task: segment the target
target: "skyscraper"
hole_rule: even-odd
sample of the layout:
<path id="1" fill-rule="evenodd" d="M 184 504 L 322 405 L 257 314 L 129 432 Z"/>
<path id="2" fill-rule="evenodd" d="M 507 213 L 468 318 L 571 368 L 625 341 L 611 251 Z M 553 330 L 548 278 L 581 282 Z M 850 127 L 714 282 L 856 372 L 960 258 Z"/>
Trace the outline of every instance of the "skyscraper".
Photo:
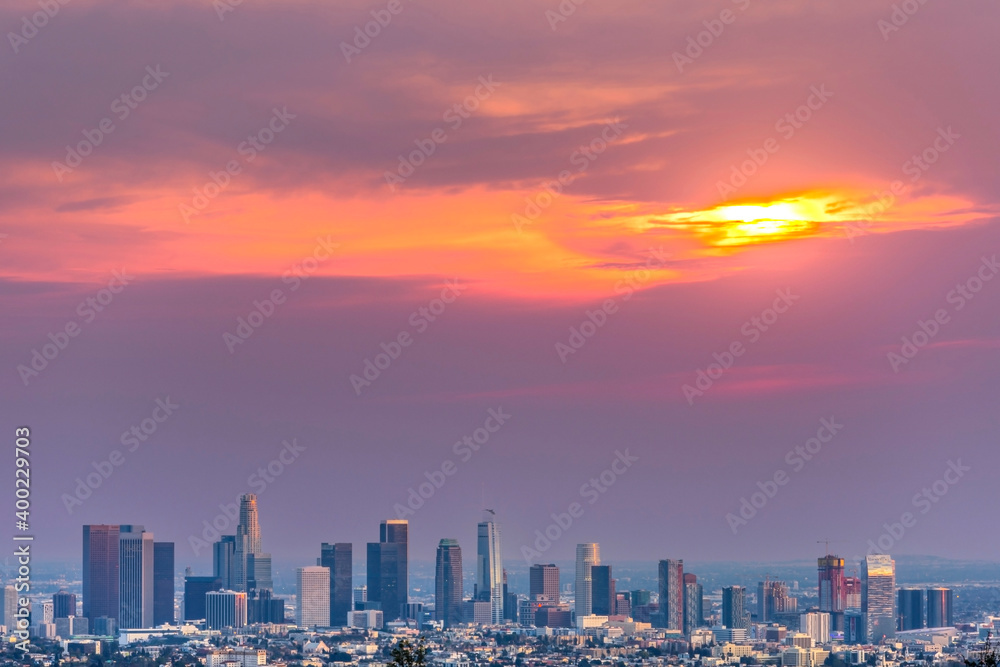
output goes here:
<path id="1" fill-rule="evenodd" d="M 592 614 L 597 615 L 608 616 L 616 614 L 616 598 L 615 581 L 612 576 L 612 567 L 608 565 L 596 565 L 591 567 L 592 579 Z"/>
<path id="2" fill-rule="evenodd" d="M 175 582 L 174 577 L 174 542 L 154 542 L 153 549 L 153 627 L 165 624 L 173 624 L 175 620 L 174 603 Z"/>
<path id="3" fill-rule="evenodd" d="M 577 618 L 592 614 L 592 576 L 591 567 L 600 564 L 600 551 L 598 543 L 582 543 L 577 545 L 576 554 L 575 599 L 575 609 Z"/>
<path id="4" fill-rule="evenodd" d="M 13 632 L 16 628 L 16 618 L 15 616 L 18 596 L 14 585 L 6 585 L 3 589 L 3 596 L 0 600 L 2 614 L 0 614 L 0 623 L 6 626 L 9 632 Z"/>
<path id="5" fill-rule="evenodd" d="M 815 644 L 822 644 L 830 642 L 831 618 L 831 614 L 827 612 L 812 612 L 800 615 L 799 627 L 801 632 L 809 635 Z"/>
<path id="6" fill-rule="evenodd" d="M 408 602 L 408 522 L 404 520 L 386 520 L 380 524 L 380 542 L 367 544 L 367 596 L 369 602 L 378 602 L 383 613 L 384 622 L 388 622 L 400 618 L 402 605 Z"/>
<path id="7" fill-rule="evenodd" d="M 683 630 L 684 591 L 683 580 L 683 561 L 666 559 L 659 562 L 659 613 L 661 620 L 660 627 L 673 630 Z"/>
<path id="8" fill-rule="evenodd" d="M 927 588 L 927 627 L 939 628 L 942 627 L 953 627 L 954 623 L 952 607 L 952 592 L 950 588 Z"/>
<path id="9" fill-rule="evenodd" d="M 234 557 L 232 570 L 233 588 L 238 591 L 246 591 L 248 576 L 248 554 L 261 554 L 261 535 L 258 516 L 257 499 L 256 494 L 244 494 L 240 500 L 239 521 L 236 531 Z"/>
<path id="10" fill-rule="evenodd" d="M 462 562 L 461 549 L 456 539 L 442 539 L 439 543 L 436 558 L 435 589 L 435 610 L 436 620 L 441 621 L 445 629 L 463 622 L 463 610 L 462 605 L 463 597 Z"/>
<path id="11" fill-rule="evenodd" d="M 845 601 L 845 611 L 851 609 L 860 610 L 862 606 L 861 598 L 861 582 L 860 578 L 851 576 L 844 577 Z"/>
<path id="12" fill-rule="evenodd" d="M 213 591 L 218 591 L 223 588 L 221 580 L 215 576 L 189 576 L 185 576 L 184 591 L 183 619 L 187 621 L 193 620 L 206 619 L 206 594 Z"/>
<path id="13" fill-rule="evenodd" d="M 153 627 L 154 595 L 154 535 L 139 525 L 120 525 L 119 530 L 119 598 L 118 627 L 125 629 Z"/>
<path id="14" fill-rule="evenodd" d="M 82 575 L 83 615 L 89 619 L 92 629 L 96 618 L 103 617 L 118 619 L 120 598 L 119 593 L 120 562 L 119 555 L 119 545 L 120 533 L 118 525 L 83 525 L 83 562 Z"/>
<path id="15" fill-rule="evenodd" d="M 303 628 L 322 627 L 330 627 L 330 569 L 322 566 L 310 566 L 296 569 L 297 591 L 296 625 Z"/>
<path id="16" fill-rule="evenodd" d="M 546 601 L 556 604 L 560 602 L 560 591 L 559 568 L 553 564 L 537 564 L 531 566 L 529 572 L 529 596 L 531 600 L 537 600 L 540 596 L 544 596 Z"/>
<path id="17" fill-rule="evenodd" d="M 896 623 L 895 564 L 890 555 L 868 555 L 862 562 L 862 611 L 865 620 L 866 642 L 877 643 L 883 638 L 894 638 Z"/>
<path id="18" fill-rule="evenodd" d="M 70 616 L 76 616 L 77 612 L 77 601 L 75 595 L 64 590 L 61 590 L 53 594 L 52 604 L 53 602 L 53 615 L 54 619 L 66 618 Z"/>
<path id="19" fill-rule="evenodd" d="M 321 548 L 320 565 L 329 568 L 331 573 L 330 608 L 330 626 L 346 626 L 348 622 L 347 613 L 353 609 L 352 560 L 352 552 L 353 548 L 351 543 L 322 543 Z"/>
<path id="20" fill-rule="evenodd" d="M 236 629 L 244 627 L 247 622 L 247 597 L 245 592 L 238 592 L 229 590 L 210 591 L 205 595 L 206 616 L 207 626 L 212 629 L 222 629 L 229 627 Z"/>
<path id="21" fill-rule="evenodd" d="M 246 591 L 251 594 L 258 594 L 266 590 L 269 592 L 273 591 L 272 570 L 271 555 L 268 553 L 248 553 L 246 556 Z"/>
<path id="22" fill-rule="evenodd" d="M 233 585 L 233 574 L 235 558 L 235 551 L 236 539 L 234 535 L 222 535 L 219 541 L 213 543 L 213 575 L 221 580 L 223 589 L 232 589 Z"/>
<path id="23" fill-rule="evenodd" d="M 704 625 L 704 598 L 702 585 L 698 583 L 696 575 L 689 573 L 684 573 L 683 577 L 684 585 L 684 627 L 683 631 L 685 635 L 690 635 L 693 630 Z"/>
<path id="24" fill-rule="evenodd" d="M 846 600 L 847 592 L 845 586 L 844 567 L 845 559 L 832 555 L 828 555 L 818 559 L 818 576 L 819 608 L 820 612 L 843 612 L 846 608 Z"/>
<path id="25" fill-rule="evenodd" d="M 897 612 L 898 612 L 897 630 L 904 631 L 924 628 L 924 616 L 923 605 L 924 591 L 916 588 L 900 588 L 898 592 Z"/>
<path id="26" fill-rule="evenodd" d="M 797 599 L 790 596 L 787 584 L 782 581 L 771 580 L 767 578 L 764 582 L 758 582 L 758 622 L 766 623 L 775 621 L 778 614 L 793 613 L 797 610 Z"/>
<path id="27" fill-rule="evenodd" d="M 486 518 L 478 524 L 477 557 L 477 573 L 475 593 L 475 599 L 483 601 L 489 601 L 491 605 L 492 624 L 499 624 L 503 622 L 503 574 L 502 557 L 499 526 L 495 521 L 495 513 L 491 510 L 485 510 Z"/>
<path id="28" fill-rule="evenodd" d="M 723 588 L 722 603 L 722 623 L 725 627 L 733 629 L 749 629 L 749 615 L 746 611 L 745 596 L 745 588 L 741 586 L 732 586 Z"/>

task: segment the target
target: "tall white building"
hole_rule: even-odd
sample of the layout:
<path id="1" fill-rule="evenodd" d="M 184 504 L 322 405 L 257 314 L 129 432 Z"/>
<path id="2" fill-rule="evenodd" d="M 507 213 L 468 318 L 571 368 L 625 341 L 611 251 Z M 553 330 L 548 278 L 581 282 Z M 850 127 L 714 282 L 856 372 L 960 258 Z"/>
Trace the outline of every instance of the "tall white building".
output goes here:
<path id="1" fill-rule="evenodd" d="M 576 617 L 588 616 L 592 614 L 592 577 L 591 566 L 600 565 L 600 558 L 599 545 L 595 543 L 582 543 L 577 545 L 576 556 L 575 601 Z"/>
<path id="2" fill-rule="evenodd" d="M 154 600 L 154 535 L 139 525 L 120 525 L 119 530 L 119 608 L 118 627 L 124 629 L 153 628 Z"/>
<path id="3" fill-rule="evenodd" d="M 491 602 L 491 624 L 503 624 L 503 571 L 500 532 L 499 526 L 495 521 L 495 513 L 491 510 L 486 510 L 487 516 L 478 526 L 477 559 L 476 599 Z"/>
<path id="4" fill-rule="evenodd" d="M 2 616 L 0 616 L 0 623 L 7 627 L 8 632 L 12 632 L 17 629 L 15 615 L 17 603 L 17 593 L 15 587 L 11 585 L 4 586 L 3 596 L 0 600 L 2 604 Z"/>
<path id="5" fill-rule="evenodd" d="M 234 557 L 232 570 L 233 588 L 239 591 L 246 591 L 248 576 L 248 555 L 261 553 L 261 535 L 258 517 L 257 500 L 256 494 L 244 494 L 240 500 L 239 521 L 236 531 Z"/>
<path id="6" fill-rule="evenodd" d="M 245 592 L 238 592 L 230 590 L 222 590 L 206 592 L 206 625 L 212 629 L 222 629 L 230 626 L 235 629 L 244 627 L 247 623 L 247 597 Z"/>
<path id="7" fill-rule="evenodd" d="M 305 628 L 330 626 L 330 569 L 322 566 L 310 566 L 296 569 L 297 587 L 297 596 L 296 625 Z"/>
<path id="8" fill-rule="evenodd" d="M 830 642 L 830 626 L 831 618 L 829 613 L 823 612 L 812 612 L 800 615 L 800 631 L 810 636 L 815 644 L 825 644 Z"/>

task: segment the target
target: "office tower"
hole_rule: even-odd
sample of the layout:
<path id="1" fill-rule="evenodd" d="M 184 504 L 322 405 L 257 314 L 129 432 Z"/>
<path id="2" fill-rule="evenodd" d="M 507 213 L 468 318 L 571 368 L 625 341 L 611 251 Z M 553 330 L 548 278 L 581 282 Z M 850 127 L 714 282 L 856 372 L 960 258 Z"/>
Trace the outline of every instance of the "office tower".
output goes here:
<path id="1" fill-rule="evenodd" d="M 380 542 L 367 544 L 367 601 L 378 603 L 383 613 L 385 623 L 400 618 L 402 605 L 408 602 L 408 522 L 404 520 L 387 520 L 380 523 Z"/>
<path id="2" fill-rule="evenodd" d="M 560 600 L 560 590 L 559 569 L 555 564 L 537 564 L 531 566 L 529 572 L 529 598 L 536 601 L 540 596 L 544 596 L 546 601 L 558 604 Z"/>
<path id="3" fill-rule="evenodd" d="M 695 629 L 704 625 L 704 616 L 703 612 L 704 602 L 703 589 L 701 584 L 697 582 L 697 576 L 686 572 L 683 576 L 684 586 L 684 626 L 683 631 L 685 635 L 690 635 Z"/>
<path id="4" fill-rule="evenodd" d="M 54 623 L 54 613 L 53 602 L 49 599 L 44 601 L 31 603 L 30 607 L 31 625 L 46 624 Z"/>
<path id="5" fill-rule="evenodd" d="M 880 642 L 883 637 L 894 638 L 896 624 L 895 563 L 889 555 L 869 555 L 862 562 L 862 612 L 865 616 L 866 641 L 875 644 Z"/>
<path id="6" fill-rule="evenodd" d="M 75 636 L 89 634 L 89 625 L 87 617 L 80 617 L 73 615 L 66 617 L 56 618 L 54 621 L 57 636 L 66 639 Z"/>
<path id="7" fill-rule="evenodd" d="M 330 624 L 335 627 L 346 626 L 348 622 L 347 613 L 353 609 L 352 564 L 352 555 L 353 547 L 351 543 L 322 543 L 321 548 L 320 565 L 329 568 L 331 573 L 330 608 Z"/>
<path id="8" fill-rule="evenodd" d="M 492 624 L 499 624 L 503 622 L 503 616 L 502 557 L 499 527 L 495 520 L 495 512 L 486 509 L 484 521 L 478 523 L 477 558 L 477 575 L 475 589 L 475 599 L 482 601 L 489 601 L 491 605 Z"/>
<path id="9" fill-rule="evenodd" d="M 612 569 L 610 565 L 596 565 L 591 567 L 592 581 L 592 614 L 604 616 L 614 615 L 616 611 L 616 601 L 615 581 L 612 576 Z"/>
<path id="10" fill-rule="evenodd" d="M 53 619 L 66 618 L 70 616 L 77 616 L 76 595 L 63 590 L 53 594 L 52 604 L 53 604 Z"/>
<path id="11" fill-rule="evenodd" d="M 113 617 L 101 616 L 94 619 L 91 625 L 91 631 L 94 635 L 117 638 L 118 630 L 117 622 Z"/>
<path id="12" fill-rule="evenodd" d="M 818 576 L 819 608 L 820 612 L 843 612 L 846 608 L 847 591 L 845 587 L 844 564 L 844 559 L 833 555 L 828 555 L 818 559 Z"/>
<path id="13" fill-rule="evenodd" d="M 205 598 L 206 624 L 211 629 L 223 629 L 229 627 L 236 629 L 244 627 L 247 622 L 247 598 L 246 593 L 229 590 L 221 590 L 207 592 Z"/>
<path id="14" fill-rule="evenodd" d="M 273 591 L 271 555 L 268 553 L 248 553 L 246 556 L 246 591 L 249 593 L 258 593 L 265 590 L 269 591 Z"/>
<path id="15" fill-rule="evenodd" d="M 628 593 L 616 593 L 615 610 L 615 614 L 618 616 L 627 617 L 627 618 L 632 616 Z"/>
<path id="16" fill-rule="evenodd" d="M 297 596 L 296 625 L 303 628 L 322 627 L 330 627 L 330 569 L 322 566 L 310 566 L 296 569 L 297 589 Z"/>
<path id="17" fill-rule="evenodd" d="M 674 630 L 683 630 L 684 589 L 683 584 L 683 561 L 666 559 L 659 562 L 659 610 L 661 627 Z"/>
<path id="18" fill-rule="evenodd" d="M 463 610 L 462 605 L 463 597 L 462 562 L 461 549 L 456 539 L 443 539 L 439 542 L 436 558 L 435 587 L 435 612 L 436 620 L 441 621 L 445 629 L 463 622 Z"/>
<path id="19" fill-rule="evenodd" d="M 213 543 L 213 575 L 221 580 L 223 588 L 228 589 L 232 589 L 236 539 L 235 535 L 222 535 L 219 541 Z"/>
<path id="20" fill-rule="evenodd" d="M 629 592 L 630 599 L 630 603 L 633 609 L 640 606 L 648 606 L 651 602 L 651 592 L 646 590 L 638 589 Z"/>
<path id="21" fill-rule="evenodd" d="M 17 629 L 15 616 L 18 596 L 15 587 L 11 585 L 6 585 L 3 590 L 3 596 L 0 600 L 2 604 L 2 614 L 0 614 L 0 623 L 7 627 L 8 632 L 12 632 Z"/>
<path id="22" fill-rule="evenodd" d="M 845 611 L 851 609 L 860 611 L 862 606 L 861 597 L 861 580 L 857 577 L 844 577 L 845 603 Z"/>
<path id="23" fill-rule="evenodd" d="M 261 535 L 258 516 L 257 499 L 256 494 L 245 494 L 241 497 L 239 515 L 239 522 L 236 530 L 234 556 L 232 571 L 233 588 L 238 591 L 246 591 L 248 576 L 248 555 L 261 553 Z"/>
<path id="24" fill-rule="evenodd" d="M 216 576 L 189 576 L 185 576 L 184 587 L 183 619 L 187 621 L 206 619 L 206 594 L 213 591 L 223 590 L 222 580 Z"/>
<path id="25" fill-rule="evenodd" d="M 119 603 L 118 626 L 123 629 L 142 628 L 153 627 L 154 593 L 154 535 L 138 525 L 120 525 L 119 530 L 119 555 L 120 559 L 119 580 Z"/>
<path id="26" fill-rule="evenodd" d="M 923 590 L 914 588 L 903 588 L 898 590 L 897 612 L 898 618 L 896 629 L 902 631 L 920 629 L 924 627 L 924 619 L 923 602 L 924 594 Z"/>
<path id="27" fill-rule="evenodd" d="M 767 579 L 763 582 L 759 582 L 757 599 L 758 603 L 758 622 L 765 623 L 777 621 L 777 615 L 782 614 L 794 613 L 797 609 L 797 600 L 790 596 L 788 587 L 785 582 Z"/>
<path id="28" fill-rule="evenodd" d="M 83 562 L 82 575 L 83 615 L 89 618 L 92 628 L 97 617 L 107 617 L 118 620 L 120 599 L 119 592 L 120 562 L 119 546 L 120 532 L 118 525 L 83 525 Z"/>
<path id="29" fill-rule="evenodd" d="M 953 627 L 954 623 L 952 605 L 952 593 L 951 589 L 938 587 L 927 589 L 927 627 L 937 628 L 946 627 Z"/>
<path id="30" fill-rule="evenodd" d="M 598 543 L 582 543 L 577 545 L 576 554 L 575 601 L 575 610 L 577 618 L 592 614 L 592 566 L 600 564 L 600 552 Z"/>
<path id="31" fill-rule="evenodd" d="M 173 624 L 175 620 L 174 605 L 174 542 L 153 542 L 153 626 L 157 627 L 163 624 Z"/>
<path id="32" fill-rule="evenodd" d="M 285 615 L 284 600 L 280 598 L 274 598 L 271 588 L 262 588 L 247 594 L 247 620 L 248 624 L 261 623 L 274 623 L 281 624 L 285 623 Z"/>
<path id="33" fill-rule="evenodd" d="M 749 614 L 746 610 L 745 599 L 745 588 L 741 586 L 731 586 L 723 588 L 722 603 L 722 625 L 731 629 L 749 629 Z"/>
<path id="34" fill-rule="evenodd" d="M 831 620 L 831 615 L 827 612 L 812 612 L 800 615 L 800 620 L 799 624 L 800 632 L 809 635 L 815 644 L 824 644 L 830 642 Z"/>
<path id="35" fill-rule="evenodd" d="M 504 620 L 509 621 L 517 622 L 518 616 L 518 595 L 508 589 L 507 569 L 503 569 L 503 589 L 504 611 L 503 616 Z"/>

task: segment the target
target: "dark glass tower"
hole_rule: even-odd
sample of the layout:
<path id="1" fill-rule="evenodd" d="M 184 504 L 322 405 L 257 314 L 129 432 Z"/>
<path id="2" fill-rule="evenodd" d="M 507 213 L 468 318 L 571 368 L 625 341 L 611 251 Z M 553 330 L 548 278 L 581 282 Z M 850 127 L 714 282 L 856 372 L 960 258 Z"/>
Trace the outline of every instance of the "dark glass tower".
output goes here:
<path id="1" fill-rule="evenodd" d="M 951 589 L 945 588 L 932 588 L 926 590 L 927 600 L 927 626 L 935 628 L 940 627 L 953 627 L 954 623 L 952 608 L 952 593 Z"/>
<path id="2" fill-rule="evenodd" d="M 559 568 L 553 564 L 537 564 L 531 566 L 529 573 L 529 595 L 531 600 L 536 600 L 542 595 L 553 604 L 558 604 L 560 599 Z"/>
<path id="3" fill-rule="evenodd" d="M 153 569 L 153 625 L 158 626 L 165 623 L 173 624 L 175 620 L 174 607 L 174 542 L 154 542 Z"/>
<path id="4" fill-rule="evenodd" d="M 83 525 L 83 571 L 82 575 L 83 615 L 87 617 L 92 627 L 95 619 L 99 617 L 109 617 L 117 620 L 119 616 L 119 525 Z"/>
<path id="5" fill-rule="evenodd" d="M 185 576 L 184 593 L 183 617 L 186 621 L 206 619 L 206 593 L 213 591 L 220 591 L 223 587 L 221 580 L 214 576 Z"/>
<path id="6" fill-rule="evenodd" d="M 322 543 L 321 550 L 320 565 L 329 568 L 331 573 L 330 608 L 330 620 L 331 626 L 347 626 L 347 615 L 353 606 L 352 559 L 352 543 Z"/>
<path id="7" fill-rule="evenodd" d="M 615 601 L 616 597 L 615 582 L 612 576 L 612 569 L 610 565 L 597 565 L 591 567 L 592 589 L 592 615 L 609 616 L 615 614 Z"/>
<path id="8" fill-rule="evenodd" d="M 377 602 L 383 612 L 384 621 L 396 620 L 401 617 L 402 607 L 408 600 L 408 522 L 404 520 L 386 520 L 380 524 L 380 542 L 367 544 L 367 593 L 369 602 Z"/>
<path id="9" fill-rule="evenodd" d="M 897 606 L 898 616 L 897 629 L 902 631 L 920 629 L 924 627 L 923 594 L 922 589 L 906 588 L 898 590 L 898 601 Z"/>
<path id="10" fill-rule="evenodd" d="M 726 628 L 741 629 L 749 629 L 749 615 L 746 611 L 745 598 L 745 588 L 741 586 L 732 586 L 723 588 L 722 603 L 722 623 Z"/>
<path id="11" fill-rule="evenodd" d="M 463 583 L 462 576 L 462 558 L 461 549 L 457 541 L 453 539 L 441 539 L 437 551 L 435 585 L 435 609 L 436 619 L 442 622 L 444 628 L 448 628 L 462 622 Z"/>
<path id="12" fill-rule="evenodd" d="M 63 590 L 61 590 L 53 595 L 53 618 L 56 619 L 77 615 L 76 604 L 76 595 Z"/>

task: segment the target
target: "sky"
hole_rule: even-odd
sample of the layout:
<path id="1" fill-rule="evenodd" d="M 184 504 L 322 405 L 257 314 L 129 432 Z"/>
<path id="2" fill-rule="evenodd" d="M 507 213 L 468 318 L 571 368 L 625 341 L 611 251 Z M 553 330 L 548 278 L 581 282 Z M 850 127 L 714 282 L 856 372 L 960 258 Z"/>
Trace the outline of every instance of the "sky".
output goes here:
<path id="1" fill-rule="evenodd" d="M 235 532 L 224 507 L 243 493 L 258 492 L 264 547 L 277 559 L 312 564 L 322 542 L 377 542 L 379 520 L 408 518 L 412 560 L 432 560 L 440 538 L 457 538 L 471 557 L 481 509 L 494 509 L 502 526 L 505 559 L 523 564 L 571 558 L 577 542 L 600 542 L 604 559 L 781 560 L 819 556 L 827 548 L 853 559 L 869 551 L 994 559 L 1000 538 L 983 528 L 993 519 L 1000 359 L 997 172 L 999 168 L 996 2 L 722 0 L 603 3 L 547 0 L 282 2 L 73 0 L 45 13 L 38 2 L 15 0 L 0 7 L 0 117 L 0 397 L 5 433 L 27 425 L 31 434 L 31 529 L 42 557 L 78 559 L 82 523 L 136 523 L 177 544 L 177 567 L 208 568 L 213 531 Z"/>

